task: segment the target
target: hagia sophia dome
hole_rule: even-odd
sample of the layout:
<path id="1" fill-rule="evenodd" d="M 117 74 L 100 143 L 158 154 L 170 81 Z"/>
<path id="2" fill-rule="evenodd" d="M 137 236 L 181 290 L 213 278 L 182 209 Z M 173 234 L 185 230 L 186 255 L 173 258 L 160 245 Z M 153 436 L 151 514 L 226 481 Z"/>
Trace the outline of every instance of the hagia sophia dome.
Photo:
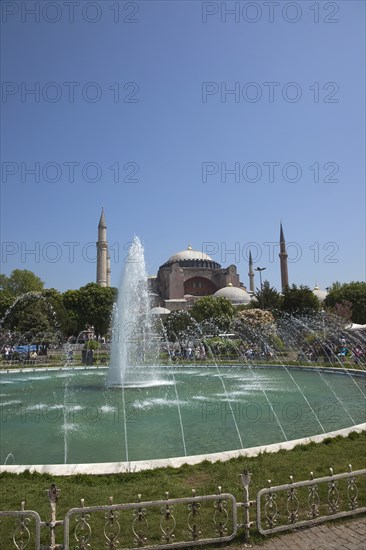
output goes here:
<path id="1" fill-rule="evenodd" d="M 173 263 L 177 263 L 185 267 L 210 267 L 218 269 L 222 266 L 213 260 L 210 256 L 202 251 L 194 250 L 189 244 L 186 250 L 175 253 L 162 265 L 167 266 Z"/>

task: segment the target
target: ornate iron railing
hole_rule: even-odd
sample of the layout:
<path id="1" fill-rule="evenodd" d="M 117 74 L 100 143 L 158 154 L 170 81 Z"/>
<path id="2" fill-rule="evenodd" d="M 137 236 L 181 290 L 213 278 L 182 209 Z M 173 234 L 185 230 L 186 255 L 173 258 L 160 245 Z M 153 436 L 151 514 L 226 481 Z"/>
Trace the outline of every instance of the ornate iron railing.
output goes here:
<path id="1" fill-rule="evenodd" d="M 86 506 L 83 498 L 80 507 L 69 509 L 63 520 L 57 520 L 57 507 L 60 491 L 53 483 L 47 491 L 50 508 L 50 517 L 48 521 L 42 521 L 38 513 L 32 510 L 26 510 L 24 501 L 19 511 L 0 511 L 0 548 L 6 550 L 86 550 L 143 548 L 147 550 L 192 547 L 232 541 L 238 534 L 240 529 L 245 542 L 249 542 L 250 530 L 253 524 L 250 518 L 250 506 L 257 506 L 257 525 L 259 532 L 265 535 L 360 513 L 366 511 L 366 494 L 360 499 L 359 477 L 366 476 L 366 470 L 353 471 L 350 466 L 350 472 L 334 475 L 331 468 L 330 476 L 314 479 L 311 472 L 311 480 L 294 482 L 292 476 L 289 484 L 272 487 L 269 480 L 269 487 L 259 490 L 256 501 L 249 499 L 250 474 L 246 469 L 240 476 L 243 489 L 242 499 L 238 501 L 231 493 L 222 493 L 220 487 L 215 495 L 197 495 L 193 489 L 191 497 L 171 498 L 167 492 L 164 499 L 152 501 L 142 501 L 139 494 L 136 502 L 130 503 L 114 504 L 112 496 L 109 500 L 109 504 L 97 506 Z M 261 525 L 265 520 L 266 528 Z"/>
<path id="2" fill-rule="evenodd" d="M 113 504 L 112 498 L 109 505 L 85 507 L 82 502 L 82 507 L 69 510 L 64 520 L 64 549 L 71 548 L 71 534 L 80 550 L 88 549 L 92 534 L 91 514 L 95 512 L 105 512 L 105 521 L 103 530 L 107 549 L 122 548 L 118 539 L 121 533 L 120 511 L 131 511 L 130 528 L 133 538 L 134 547 L 143 547 L 147 550 L 194 546 L 211 543 L 223 542 L 232 540 L 237 534 L 236 499 L 230 494 L 220 492 L 216 495 L 195 496 L 184 498 L 170 499 L 166 492 L 166 499 L 154 501 L 141 501 L 139 496 L 138 502 L 125 504 Z M 216 536 L 206 537 L 199 526 L 200 510 L 203 502 L 213 502 L 212 519 Z M 147 511 L 152 508 L 160 508 L 158 528 L 150 539 L 149 533 L 149 516 Z M 179 505 L 187 505 L 186 525 L 184 529 L 178 529 L 175 507 Z M 229 514 L 227 508 L 228 501 L 232 502 L 230 529 L 229 526 Z M 71 529 L 72 519 L 75 518 L 76 528 Z M 180 540 L 178 540 L 178 531 L 180 535 Z"/>
<path id="3" fill-rule="evenodd" d="M 164 499 L 153 501 L 141 501 L 141 494 L 136 503 L 114 504 L 112 496 L 108 505 L 94 506 L 86 506 L 83 498 L 80 507 L 70 509 L 63 520 L 56 520 L 56 505 L 60 491 L 54 484 L 48 491 L 48 498 L 51 510 L 50 521 L 42 521 L 37 513 L 26 509 L 23 501 L 20 511 L 0 511 L 0 523 L 4 517 L 14 517 L 18 521 L 5 542 L 5 529 L 1 530 L 1 548 L 23 550 L 34 548 L 38 550 L 74 550 L 98 549 L 102 548 L 100 540 L 104 540 L 103 546 L 109 549 L 142 547 L 146 550 L 189 547 L 220 542 L 228 542 L 235 538 L 238 532 L 237 509 L 238 505 L 234 496 L 228 493 L 222 493 L 219 486 L 217 494 L 199 496 L 193 489 L 191 497 L 170 498 L 167 492 Z M 41 528 L 47 528 L 49 532 L 49 541 L 47 545 L 41 543 Z M 56 529 L 63 526 L 63 543 L 56 543 Z M 183 506 L 184 510 L 180 510 L 179 519 L 175 509 Z M 98 541 L 92 538 L 96 533 Z M 149 514 L 154 508 L 156 513 Z M 202 509 L 205 503 L 207 509 Z M 9 546 L 3 546 L 7 541 Z"/>
<path id="4" fill-rule="evenodd" d="M 310 472 L 310 480 L 295 482 L 290 475 L 290 483 L 273 487 L 271 485 L 271 480 L 268 480 L 269 487 L 260 490 L 257 494 L 256 502 L 257 512 L 257 529 L 261 534 L 266 535 L 291 529 L 309 526 L 331 520 L 366 512 L 366 505 L 359 505 L 359 494 L 360 488 L 357 483 L 357 479 L 366 476 L 366 469 L 353 472 L 350 464 L 348 473 L 334 474 L 331 467 L 329 476 L 314 479 L 313 472 Z M 363 489 L 366 494 L 366 488 L 364 484 Z M 263 520 L 266 527 L 261 526 Z M 321 483 L 325 487 L 320 487 Z"/>
<path id="5" fill-rule="evenodd" d="M 35 539 L 35 548 L 38 550 L 41 546 L 40 536 L 42 523 L 39 515 L 36 511 L 25 510 L 25 503 L 21 502 L 21 511 L 0 511 L 0 517 L 11 517 L 18 518 L 18 521 L 14 528 L 12 536 L 8 542 L 13 544 L 13 548 L 20 550 L 25 550 L 29 544 L 31 537 L 31 532 L 28 525 L 33 517 L 35 521 L 34 535 Z M 4 532 L 0 529 L 0 537 L 2 538 L 5 536 Z M 1 539 L 1 549 L 6 541 Z"/>

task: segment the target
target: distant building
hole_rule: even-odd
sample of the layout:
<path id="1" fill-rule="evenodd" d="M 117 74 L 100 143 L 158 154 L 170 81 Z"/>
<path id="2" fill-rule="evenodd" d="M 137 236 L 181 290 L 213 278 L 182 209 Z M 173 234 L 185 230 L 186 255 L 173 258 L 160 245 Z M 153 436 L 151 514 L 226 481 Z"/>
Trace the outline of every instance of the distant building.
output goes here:
<path id="1" fill-rule="evenodd" d="M 189 244 L 187 249 L 172 255 L 164 264 L 159 267 L 157 275 L 148 277 L 148 282 L 153 306 L 171 311 L 190 308 L 196 300 L 203 296 L 222 296 L 227 298 L 235 305 L 249 304 L 255 291 L 253 263 L 251 252 L 249 252 L 249 292 L 241 281 L 235 265 L 223 267 L 211 257 L 203 252 L 193 249 Z M 97 270 L 96 281 L 100 286 L 109 287 L 111 271 L 107 237 L 107 227 L 105 218 L 104 209 L 102 209 L 98 227 L 97 256 Z M 280 254 L 281 286 L 283 292 L 289 284 L 288 273 L 288 258 L 282 223 L 280 227 Z M 163 310 L 158 310 L 161 315 Z"/>
<path id="2" fill-rule="evenodd" d="M 216 295 L 222 289 L 229 288 L 229 294 L 232 287 L 236 287 L 243 300 L 248 296 L 247 303 L 251 300 L 244 286 L 240 281 L 236 266 L 232 264 L 225 269 L 208 255 L 201 251 L 195 250 L 189 245 L 187 249 L 172 255 L 159 269 L 157 275 L 149 278 L 149 287 L 157 305 L 163 305 L 170 310 L 185 309 L 189 307 L 201 296 Z M 237 295 L 234 301 L 238 301 Z"/>
<path id="3" fill-rule="evenodd" d="M 327 290 L 321 290 L 318 286 L 317 284 L 316 284 L 313 290 L 313 294 L 317 297 L 320 303 L 323 303 L 328 294 Z"/>

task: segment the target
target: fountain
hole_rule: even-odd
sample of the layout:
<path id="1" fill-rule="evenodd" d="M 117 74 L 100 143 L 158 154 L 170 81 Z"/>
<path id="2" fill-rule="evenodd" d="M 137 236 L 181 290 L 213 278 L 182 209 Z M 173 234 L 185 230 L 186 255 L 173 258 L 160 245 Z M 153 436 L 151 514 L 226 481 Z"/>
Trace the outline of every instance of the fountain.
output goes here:
<path id="1" fill-rule="evenodd" d="M 329 432 L 341 430 L 346 433 L 364 422 L 364 371 L 351 373 L 344 368 L 287 367 L 277 355 L 273 365 L 254 365 L 246 358 L 238 365 L 221 364 L 210 349 L 202 365 L 192 364 L 177 365 L 172 362 L 170 355 L 166 365 L 158 365 L 160 342 L 157 336 L 158 327 L 151 317 L 143 248 L 137 236 L 131 245 L 120 286 L 117 306 L 114 311 L 110 368 L 69 365 L 61 369 L 24 369 L 20 372 L 1 372 L 0 377 L 1 452 L 0 461 L 3 470 L 18 472 L 27 469 L 58 474 L 85 472 L 103 473 L 198 462 L 204 459 L 222 459 L 267 449 L 289 448 L 304 438 L 325 438 Z M 302 326 L 292 322 L 288 330 L 297 331 L 290 338 L 298 337 Z M 202 327 L 196 325 L 196 337 L 202 341 Z M 263 335 L 255 334 L 261 345 L 267 345 Z M 169 352 L 169 341 L 166 336 L 165 341 Z"/>
<path id="2" fill-rule="evenodd" d="M 152 376 L 156 374 L 156 361 L 158 354 L 158 347 L 153 330 L 153 321 L 150 311 L 150 302 L 147 284 L 147 274 L 145 264 L 143 247 L 138 237 L 135 237 L 129 249 L 119 289 L 117 306 L 114 310 L 113 321 L 111 359 L 107 379 L 107 386 L 124 388 L 132 384 L 146 384 L 146 370 L 140 369 L 145 363 L 151 366 L 150 372 Z"/>

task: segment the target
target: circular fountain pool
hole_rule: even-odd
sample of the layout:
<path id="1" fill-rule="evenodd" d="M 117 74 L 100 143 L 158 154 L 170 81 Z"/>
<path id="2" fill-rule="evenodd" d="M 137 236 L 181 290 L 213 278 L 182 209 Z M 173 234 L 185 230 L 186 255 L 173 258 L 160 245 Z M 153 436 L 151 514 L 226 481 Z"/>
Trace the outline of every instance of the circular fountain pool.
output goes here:
<path id="1" fill-rule="evenodd" d="M 300 369 L 277 367 L 192 367 L 161 368 L 145 382 L 133 383 L 123 389 L 108 390 L 105 386 L 106 370 L 102 369 L 4 373 L 0 375 L 1 447 L 0 463 L 4 463 L 9 456 L 8 464 L 26 465 L 35 464 L 70 464 L 136 461 L 209 454 L 294 440 L 345 428 L 365 421 L 365 378 L 341 371 L 337 373 L 321 369 Z"/>

